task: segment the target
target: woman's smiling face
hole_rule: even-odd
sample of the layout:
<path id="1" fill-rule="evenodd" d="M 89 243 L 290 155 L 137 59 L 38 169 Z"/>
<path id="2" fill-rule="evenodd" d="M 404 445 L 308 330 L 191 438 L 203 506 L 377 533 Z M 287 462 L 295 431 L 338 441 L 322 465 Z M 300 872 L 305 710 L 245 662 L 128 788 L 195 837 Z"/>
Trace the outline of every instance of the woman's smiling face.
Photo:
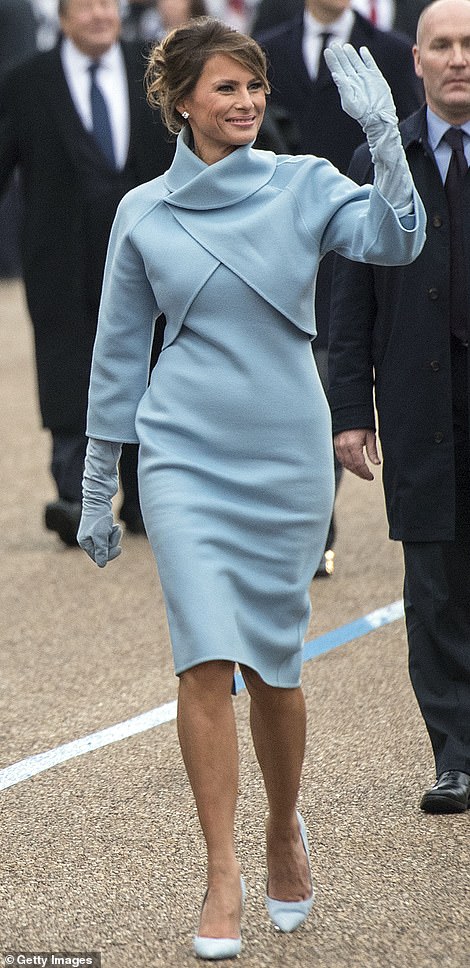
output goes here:
<path id="1" fill-rule="evenodd" d="M 194 89 L 177 107 L 180 112 L 187 111 L 193 135 L 196 154 L 208 164 L 217 162 L 237 148 L 255 140 L 262 122 L 266 105 L 266 96 L 263 81 L 255 76 L 240 63 L 227 54 L 213 54 L 207 61 Z"/>

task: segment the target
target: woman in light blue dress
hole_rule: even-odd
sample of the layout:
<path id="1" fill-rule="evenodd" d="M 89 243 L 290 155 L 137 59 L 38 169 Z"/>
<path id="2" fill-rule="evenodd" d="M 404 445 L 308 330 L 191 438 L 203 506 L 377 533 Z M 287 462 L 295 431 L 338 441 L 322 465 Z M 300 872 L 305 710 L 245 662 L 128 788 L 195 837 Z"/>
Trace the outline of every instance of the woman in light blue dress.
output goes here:
<path id="1" fill-rule="evenodd" d="M 148 71 L 149 100 L 159 105 L 170 130 L 179 133 L 174 161 L 167 174 L 130 192 L 121 203 L 111 234 L 91 378 L 83 510 L 78 542 L 101 567 L 120 553 L 120 532 L 111 515 L 111 499 L 117 487 L 116 465 L 123 441 L 140 443 L 139 479 L 142 510 L 164 593 L 176 672 L 179 677 L 178 734 L 208 851 L 207 888 L 194 947 L 199 958 L 233 957 L 241 950 L 240 921 L 244 890 L 233 839 L 238 780 L 237 736 L 231 693 L 235 663 L 240 665 L 250 696 L 253 740 L 265 783 L 269 810 L 267 826 L 268 914 L 281 931 L 293 931 L 309 913 L 313 900 L 305 825 L 296 808 L 305 743 L 305 706 L 300 681 L 303 639 L 310 613 L 309 585 L 323 550 L 332 507 L 334 486 L 330 418 L 312 354 L 314 288 L 319 259 L 331 249 L 353 259 L 386 264 L 411 262 L 423 247 L 425 216 L 404 159 L 389 89 L 367 52 L 340 49 L 327 55 L 345 107 L 364 124 L 376 165 L 376 185 L 359 187 L 321 158 L 280 156 L 252 148 L 262 120 L 268 88 L 264 55 L 255 41 L 208 17 L 174 30 L 152 53 Z M 148 385 L 148 368 L 155 318 L 163 311 L 167 320 L 163 348 Z"/>

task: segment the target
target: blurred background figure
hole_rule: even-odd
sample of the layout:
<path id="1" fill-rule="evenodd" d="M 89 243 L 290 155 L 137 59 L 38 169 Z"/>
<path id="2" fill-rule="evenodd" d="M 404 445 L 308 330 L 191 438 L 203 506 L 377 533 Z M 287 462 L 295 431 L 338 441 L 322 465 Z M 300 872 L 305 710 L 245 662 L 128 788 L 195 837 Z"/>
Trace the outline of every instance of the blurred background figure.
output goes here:
<path id="1" fill-rule="evenodd" d="M 259 0 L 255 13 L 252 26 L 253 33 L 260 32 L 287 21 L 303 11 L 304 0 Z"/>
<path id="2" fill-rule="evenodd" d="M 404 33 L 414 42 L 416 33 L 417 21 L 422 10 L 427 5 L 427 0 L 354 0 L 352 7 L 382 30 L 392 29 Z M 252 27 L 253 33 L 258 33 L 284 22 L 303 11 L 304 0 L 260 0 Z"/>
<path id="3" fill-rule="evenodd" d="M 155 5 L 156 10 L 160 23 L 160 35 L 159 39 L 162 39 L 171 30 L 192 18 L 207 15 L 209 11 L 205 0 L 156 0 Z"/>
<path id="4" fill-rule="evenodd" d="M 0 81 L 11 67 L 25 59 L 36 50 L 36 22 L 33 9 L 30 0 L 0 0 Z"/>
<path id="5" fill-rule="evenodd" d="M 36 23 L 31 3 L 27 0 L 0 0 L 0 83 L 10 68 L 33 54 L 36 49 Z M 19 240 L 20 208 L 20 193 L 18 183 L 18 171 L 12 175 L 7 190 L 0 202 L 0 279 L 15 278 L 21 275 L 21 262 Z"/>
<path id="6" fill-rule="evenodd" d="M 392 31 L 383 32 L 352 8 L 351 0 L 305 0 L 299 12 L 289 20 L 255 36 L 266 52 L 270 66 L 271 104 L 287 112 L 296 128 L 290 133 L 294 140 L 289 146 L 290 152 L 327 157 L 341 172 L 346 173 L 354 151 L 365 138 L 360 126 L 342 111 L 339 95 L 323 56 L 324 47 L 336 41 L 341 43 L 350 42 L 357 50 L 363 45 L 368 47 L 391 88 L 399 119 L 404 119 L 422 104 L 424 96 L 421 83 L 415 75 L 411 40 Z M 317 333 L 313 346 L 317 367 L 326 390 L 328 380 L 328 330 L 333 262 L 333 256 L 327 255 L 321 262 L 318 274 L 315 306 Z M 332 574 L 334 567 L 335 518 L 333 514 L 324 556 L 316 575 L 323 576 Z M 336 482 L 338 488 L 342 472 L 341 464 L 336 460 Z"/>
<path id="7" fill-rule="evenodd" d="M 124 40 L 133 41 L 150 42 L 154 41 L 158 38 L 160 21 L 157 13 L 155 0 L 123 0 L 122 5 L 122 28 L 121 35 Z"/>
<path id="8" fill-rule="evenodd" d="M 48 50 L 52 48 L 56 42 L 59 31 L 59 26 L 58 4 L 57 0 L 31 0 L 32 5 L 36 21 L 36 30 L 37 46 L 39 50 Z"/>
<path id="9" fill-rule="evenodd" d="M 206 0 L 209 15 L 217 17 L 238 30 L 244 33 L 250 33 L 253 23 L 256 10 L 259 0 Z"/>
<path id="10" fill-rule="evenodd" d="M 429 0 L 354 0 L 353 8 L 369 19 L 376 26 L 384 30 L 394 30 L 406 34 L 413 43 L 415 39 L 417 23 L 421 12 L 427 4 Z"/>
<path id="11" fill-rule="evenodd" d="M 43 425 L 50 430 L 52 439 L 51 473 L 57 487 L 57 499 L 45 506 L 45 525 L 67 545 L 74 546 L 81 512 L 81 485 L 86 444 L 85 431 L 89 375 L 109 231 L 120 199 L 131 189 L 168 169 L 175 149 L 158 117 L 146 103 L 143 81 L 145 63 L 140 46 L 120 43 L 119 0 L 59 0 L 61 34 L 53 49 L 35 54 L 6 74 L 0 88 L 0 193 L 6 188 L 14 171 L 19 168 L 23 187 L 22 262 L 27 301 L 34 331 L 39 400 Z M 137 447 L 127 446 L 120 464 L 123 499 L 119 515 L 131 532 L 144 534 L 137 487 Z"/>
<path id="12" fill-rule="evenodd" d="M 208 15 L 208 10 L 204 0 L 151 0 L 151 4 L 146 0 L 128 0 L 123 14 L 122 35 L 125 39 L 147 43 L 159 41 L 173 28 L 194 17 Z"/>

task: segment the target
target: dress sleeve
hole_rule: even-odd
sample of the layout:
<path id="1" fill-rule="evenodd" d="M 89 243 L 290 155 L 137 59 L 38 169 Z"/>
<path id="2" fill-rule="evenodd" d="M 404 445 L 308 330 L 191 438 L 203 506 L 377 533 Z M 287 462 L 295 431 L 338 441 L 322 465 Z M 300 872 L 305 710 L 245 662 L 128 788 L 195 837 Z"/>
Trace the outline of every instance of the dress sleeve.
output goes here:
<path id="1" fill-rule="evenodd" d="M 374 186 L 359 186 L 348 178 L 335 173 L 344 182 L 342 187 L 338 184 L 331 196 L 335 201 L 323 234 L 321 245 L 321 255 L 333 250 L 351 260 L 382 265 L 405 265 L 414 261 L 421 251 L 425 241 L 426 215 L 423 204 L 413 185 L 412 214 L 407 214 L 405 210 L 396 211 Z"/>
<path id="2" fill-rule="evenodd" d="M 135 427 L 136 409 L 148 385 L 151 349 L 156 319 L 160 311 L 152 288 L 148 279 L 142 257 L 132 240 L 132 227 L 134 221 L 130 196 L 126 196 L 119 206 L 110 236 L 102 289 L 97 332 L 93 355 L 89 393 L 87 436 L 119 442 L 138 442 Z"/>

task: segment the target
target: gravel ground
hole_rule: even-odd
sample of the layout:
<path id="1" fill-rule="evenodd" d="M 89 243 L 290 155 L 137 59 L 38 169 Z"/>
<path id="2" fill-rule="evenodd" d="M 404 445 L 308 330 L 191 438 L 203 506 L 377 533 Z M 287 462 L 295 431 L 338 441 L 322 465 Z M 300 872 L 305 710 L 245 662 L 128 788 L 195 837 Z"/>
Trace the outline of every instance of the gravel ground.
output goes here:
<path id="1" fill-rule="evenodd" d="M 241 771 L 237 839 L 247 890 L 240 967 L 273 968 L 466 968 L 469 956 L 470 816 L 428 817 L 417 808 L 422 791 L 434 780 L 430 749 L 408 680 L 403 620 L 398 620 L 304 664 L 304 682 L 309 718 L 308 745 L 300 805 L 309 830 L 317 901 L 312 916 L 298 932 L 287 937 L 273 931 L 264 908 L 265 871 L 263 837 L 265 802 L 249 736 L 247 695 L 243 691 L 235 700 L 240 738 Z M 0 283 L 0 417 L 3 443 L 0 470 L 0 574 L 2 659 L 2 736 L 0 770 L 31 756 L 121 722 L 175 699 L 176 691 L 158 577 L 146 539 L 125 536 L 123 556 L 100 572 L 78 549 L 67 549 L 42 526 L 43 505 L 55 495 L 48 472 L 49 440 L 38 418 L 30 326 L 20 283 Z M 153 729 L 74 758 L 3 790 L 1 800 L 0 952 L 81 952 L 100 951 L 104 968 L 184 968 L 196 963 L 190 947 L 204 890 L 204 858 L 193 803 L 179 755 L 174 720 Z M 402 566 L 400 547 L 388 542 L 380 481 L 370 485 L 345 476 L 337 503 L 338 535 L 335 576 L 312 583 L 313 614 L 308 639 L 340 626 L 401 598 Z"/>

